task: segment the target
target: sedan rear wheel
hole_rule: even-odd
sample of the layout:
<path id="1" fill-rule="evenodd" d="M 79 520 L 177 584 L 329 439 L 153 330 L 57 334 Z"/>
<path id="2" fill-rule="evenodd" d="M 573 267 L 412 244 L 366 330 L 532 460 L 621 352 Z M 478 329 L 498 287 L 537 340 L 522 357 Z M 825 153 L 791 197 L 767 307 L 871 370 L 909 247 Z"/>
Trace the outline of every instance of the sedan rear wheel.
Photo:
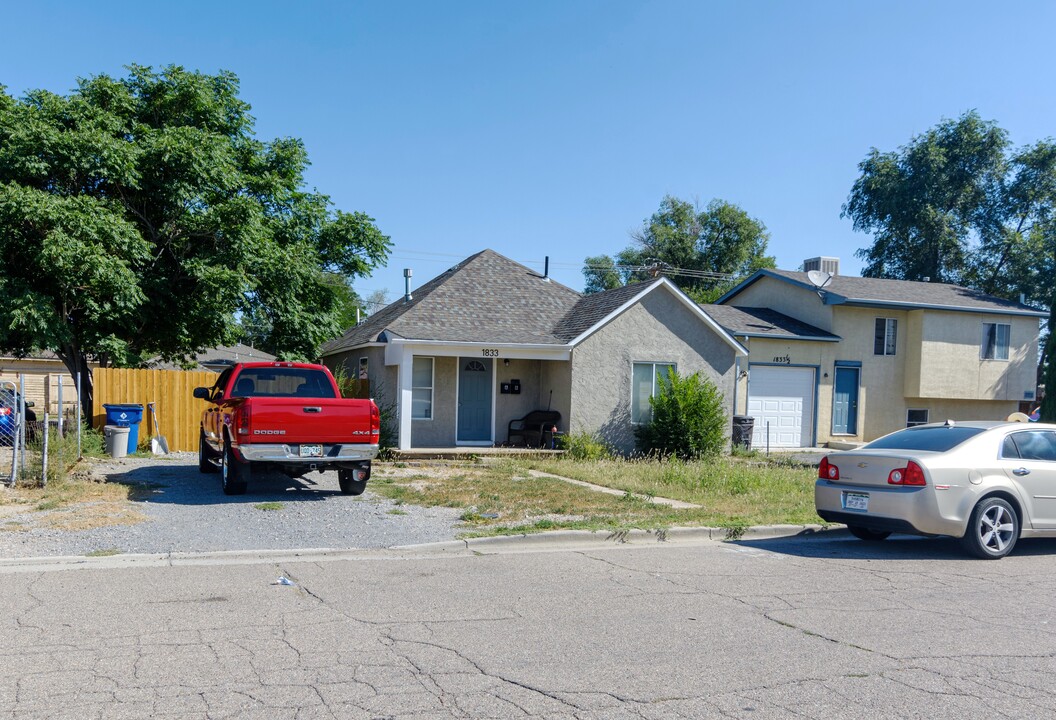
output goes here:
<path id="1" fill-rule="evenodd" d="M 850 533 L 860 540 L 874 542 L 882 541 L 889 537 L 891 533 L 887 531 L 879 531 L 859 526 L 852 525 L 848 525 L 847 528 Z"/>
<path id="2" fill-rule="evenodd" d="M 973 510 L 962 543 L 968 553 L 984 559 L 1000 559 L 1011 552 L 1018 538 L 1019 532 L 1019 520 L 1012 506 L 1006 501 L 997 497 L 989 497 L 980 502 Z"/>

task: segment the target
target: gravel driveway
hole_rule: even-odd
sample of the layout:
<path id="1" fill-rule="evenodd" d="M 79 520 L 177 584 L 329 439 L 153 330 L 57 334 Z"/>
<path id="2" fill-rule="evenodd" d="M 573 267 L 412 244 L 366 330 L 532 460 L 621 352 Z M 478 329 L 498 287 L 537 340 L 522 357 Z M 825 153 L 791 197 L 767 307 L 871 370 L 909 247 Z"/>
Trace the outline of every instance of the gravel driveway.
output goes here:
<path id="1" fill-rule="evenodd" d="M 276 472 L 255 472 L 246 495 L 229 497 L 222 493 L 219 476 L 200 474 L 195 453 L 174 453 L 167 456 L 90 461 L 92 474 L 134 486 L 134 499 L 124 504 L 125 516 L 146 518 L 140 523 L 111 525 L 87 530 L 57 530 L 40 520 L 46 514 L 35 510 L 4 514 L 0 528 L 0 558 L 78 555 L 97 553 L 150 553 L 321 548 L 381 548 L 454 539 L 459 530 L 460 510 L 400 505 L 368 492 L 358 497 L 340 495 L 336 472 L 312 473 L 309 480 L 288 478 Z M 75 508 L 51 512 L 76 512 Z"/>

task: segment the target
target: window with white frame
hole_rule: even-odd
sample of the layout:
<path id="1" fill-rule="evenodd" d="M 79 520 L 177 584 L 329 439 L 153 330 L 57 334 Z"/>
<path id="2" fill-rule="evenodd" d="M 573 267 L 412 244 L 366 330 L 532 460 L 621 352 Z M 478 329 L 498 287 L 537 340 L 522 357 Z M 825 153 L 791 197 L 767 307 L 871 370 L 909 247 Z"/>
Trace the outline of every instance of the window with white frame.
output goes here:
<path id="1" fill-rule="evenodd" d="M 1002 323 L 983 323 L 982 333 L 981 354 L 982 359 L 995 360 L 1008 360 L 1009 356 L 1010 332 L 1010 324 Z"/>
<path id="2" fill-rule="evenodd" d="M 633 363 L 632 376 L 631 421 L 636 424 L 646 424 L 652 420 L 650 398 L 654 397 L 659 392 L 660 384 L 666 381 L 669 371 L 674 371 L 676 366 L 672 363 L 643 363 Z"/>
<path id="3" fill-rule="evenodd" d="M 413 358 L 412 379 L 412 419 L 421 420 L 430 420 L 434 417 L 432 412 L 434 379 L 434 359 L 430 357 L 417 357 Z"/>
<path id="4" fill-rule="evenodd" d="M 896 346 L 897 320 L 893 318 L 876 318 L 874 326 L 874 355 L 888 355 L 892 356 L 896 354 Z"/>
<path id="5" fill-rule="evenodd" d="M 929 409 L 917 409 L 911 408 L 907 410 L 907 418 L 906 427 L 912 427 L 929 423 Z"/>

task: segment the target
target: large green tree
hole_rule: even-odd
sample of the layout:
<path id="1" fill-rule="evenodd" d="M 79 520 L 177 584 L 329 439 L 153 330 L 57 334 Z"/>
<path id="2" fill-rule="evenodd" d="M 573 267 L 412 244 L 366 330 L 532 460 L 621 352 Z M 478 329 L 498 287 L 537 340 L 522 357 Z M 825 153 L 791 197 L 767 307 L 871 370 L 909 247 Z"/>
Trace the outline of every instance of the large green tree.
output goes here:
<path id="1" fill-rule="evenodd" d="M 855 229 L 873 234 L 873 245 L 856 253 L 866 261 L 863 276 L 960 283 L 1000 297 L 1016 300 L 1021 297 L 1056 314 L 1056 203 L 1056 142 L 1045 140 L 1014 150 L 1004 129 L 971 111 L 955 120 L 945 120 L 895 151 L 883 152 L 873 148 L 859 166 L 860 173 L 842 213 L 853 220 Z M 1056 387 L 1055 340 L 1049 331 L 1040 363 L 1048 374 L 1046 387 Z M 1056 420 L 1056 393 L 1049 392 L 1042 413 L 1047 420 Z"/>
<path id="2" fill-rule="evenodd" d="M 300 139 L 256 140 L 249 105 L 239 98 L 239 79 L 229 72 L 209 75 L 172 66 L 160 70 L 132 65 L 126 78 L 99 75 L 78 81 L 76 89 L 64 96 L 36 89 L 16 100 L 0 85 L 0 304 L 0 348 L 22 354 L 41 349 L 54 350 L 72 372 L 82 373 L 84 402 L 92 408 L 91 360 L 104 365 L 133 366 L 154 355 L 175 361 L 202 349 L 238 339 L 240 315 L 267 318 L 267 348 L 289 358 L 313 357 L 319 344 L 338 333 L 342 292 L 327 277 L 354 278 L 385 262 L 391 244 L 366 214 L 335 211 L 328 197 L 303 186 L 308 157 Z"/>
<path id="3" fill-rule="evenodd" d="M 960 283 L 969 265 L 969 245 L 974 224 L 989 203 L 1004 171 L 1007 134 L 993 122 L 983 120 L 973 111 L 956 120 L 945 120 L 896 151 L 882 152 L 874 147 L 859 165 L 860 174 L 843 209 L 843 216 L 852 218 L 855 230 L 874 234 L 873 245 L 855 253 L 866 261 L 863 276 Z"/>
<path id="4" fill-rule="evenodd" d="M 715 199 L 702 209 L 687 201 L 666 195 L 658 209 L 632 236 L 632 245 L 617 254 L 615 259 L 605 255 L 586 258 L 584 269 L 587 293 L 613 288 L 619 284 L 642 281 L 658 275 L 666 275 L 698 302 L 710 302 L 719 296 L 738 279 L 761 268 L 774 267 L 774 258 L 766 254 L 769 235 L 764 224 L 733 203 Z"/>

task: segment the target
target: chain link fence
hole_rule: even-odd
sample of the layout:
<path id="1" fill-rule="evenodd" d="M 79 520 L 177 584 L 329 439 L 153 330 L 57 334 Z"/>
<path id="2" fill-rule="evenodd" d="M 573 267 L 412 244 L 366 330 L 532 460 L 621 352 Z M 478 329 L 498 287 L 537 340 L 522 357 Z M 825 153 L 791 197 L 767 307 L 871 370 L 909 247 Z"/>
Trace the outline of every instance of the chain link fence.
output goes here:
<path id="1" fill-rule="evenodd" d="M 26 399 L 24 376 L 20 376 L 17 384 L 11 381 L 0 381 L 0 475 L 8 485 L 43 485 L 63 478 L 68 470 L 80 457 L 83 426 L 78 393 L 73 395 L 78 400 L 68 405 L 61 400 L 61 389 L 57 413 L 51 414 L 45 406 L 38 415 L 35 403 Z"/>

